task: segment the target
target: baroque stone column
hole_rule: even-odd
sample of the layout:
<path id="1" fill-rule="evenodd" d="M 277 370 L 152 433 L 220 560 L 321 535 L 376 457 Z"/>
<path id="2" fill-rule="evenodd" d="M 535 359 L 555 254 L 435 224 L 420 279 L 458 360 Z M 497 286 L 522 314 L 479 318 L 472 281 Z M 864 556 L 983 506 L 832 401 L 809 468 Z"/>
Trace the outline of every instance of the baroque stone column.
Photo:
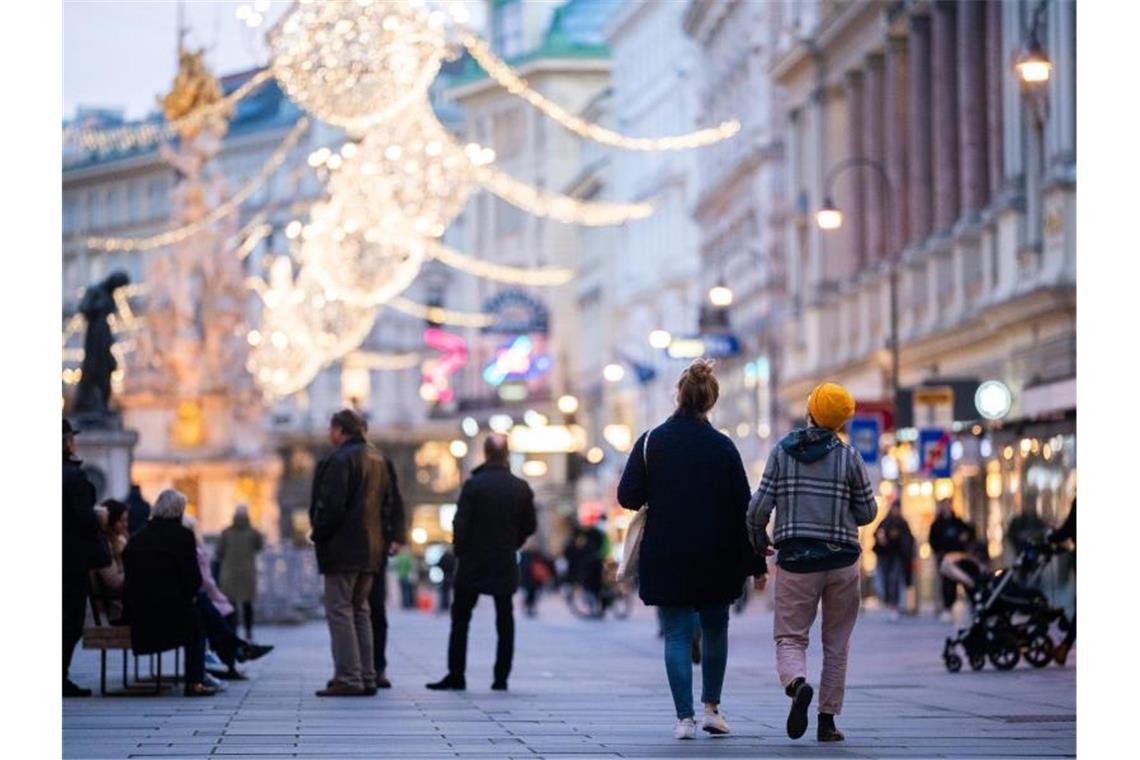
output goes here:
<path id="1" fill-rule="evenodd" d="M 985 55 L 985 4 L 978 2 L 965 2 L 957 6 L 958 77 L 959 81 L 957 104 L 960 142 L 960 187 L 961 213 L 968 217 L 977 215 L 988 201 L 989 190 L 986 130 L 987 126 L 986 108 L 987 102 Z"/>
<path id="2" fill-rule="evenodd" d="M 912 244 L 920 243 L 933 232 L 932 161 L 931 54 L 931 21 L 929 15 L 916 15 L 910 17 L 908 41 L 909 77 L 909 153 L 908 158 L 910 195 L 908 200 L 909 240 Z"/>
<path id="3" fill-rule="evenodd" d="M 850 214 L 845 214 L 845 225 L 850 224 L 850 235 L 852 259 L 857 269 L 863 267 L 867 260 L 866 204 L 863 189 L 863 175 L 870 170 L 859 167 L 846 172 L 842 180 L 848 183 L 853 189 Z M 847 121 L 847 158 L 859 157 L 863 149 L 863 95 L 864 89 L 862 72 L 854 70 L 848 72 L 844 81 L 844 91 Z"/>
<path id="4" fill-rule="evenodd" d="M 884 143 L 884 60 L 882 54 L 870 54 L 866 60 L 863 99 L 863 126 L 862 155 L 885 166 Z M 884 209 L 886 189 L 878 169 L 866 168 L 861 171 L 862 184 L 866 213 L 866 263 L 881 261 L 885 254 L 887 234 Z"/>
<path id="5" fill-rule="evenodd" d="M 885 162 L 894 193 L 885 212 L 889 215 L 886 248 L 887 256 L 893 256 L 906 245 L 908 237 L 910 183 L 908 173 L 908 159 L 907 130 L 910 119 L 908 108 L 908 67 L 906 39 L 893 37 L 888 39 L 885 66 L 886 85 L 884 89 L 885 132 L 884 140 Z"/>
<path id="6" fill-rule="evenodd" d="M 948 231 L 958 219 L 960 208 L 958 161 L 959 155 L 959 141 L 957 111 L 957 85 L 956 4 L 945 0 L 933 2 L 932 21 L 933 136 L 934 200 L 934 227 L 939 234 Z"/>

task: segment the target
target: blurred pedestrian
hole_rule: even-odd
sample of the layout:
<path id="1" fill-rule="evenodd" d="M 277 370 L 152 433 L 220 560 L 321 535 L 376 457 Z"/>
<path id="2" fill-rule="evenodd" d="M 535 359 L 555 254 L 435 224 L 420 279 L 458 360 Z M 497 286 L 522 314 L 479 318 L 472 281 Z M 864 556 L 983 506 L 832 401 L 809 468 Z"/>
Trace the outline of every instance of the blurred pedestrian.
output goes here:
<path id="1" fill-rule="evenodd" d="M 976 539 L 976 533 L 973 527 L 958 517 L 955 513 L 950 499 L 943 499 L 938 502 L 937 514 L 930 527 L 929 542 L 935 556 L 935 567 L 940 568 L 946 555 L 951 552 L 966 552 Z M 943 575 L 941 581 L 941 596 L 943 608 L 940 618 L 947 623 L 951 618 L 951 610 L 957 598 L 958 583 L 952 578 Z"/>
<path id="2" fill-rule="evenodd" d="M 401 609 L 415 609 L 416 573 L 416 560 L 409 547 L 405 546 L 395 557 L 394 563 L 401 595 Z"/>
<path id="3" fill-rule="evenodd" d="M 122 597 L 125 578 L 125 571 L 122 558 L 128 539 L 127 505 L 115 499 L 108 499 L 95 509 L 101 532 L 100 538 L 111 561 L 107 566 L 92 571 L 92 578 L 97 595 L 101 595 L 108 623 L 112 625 L 120 625 L 123 612 Z"/>
<path id="4" fill-rule="evenodd" d="M 186 507 L 186 497 L 178 490 L 168 489 L 159 494 L 147 525 L 129 540 L 124 551 L 125 582 L 124 589 L 124 613 L 130 627 L 132 652 L 138 655 L 160 653 L 176 647 L 183 647 L 185 654 L 185 695 L 196 697 L 212 696 L 218 690 L 206 683 L 205 661 L 206 637 L 197 602 L 203 579 L 199 566 L 194 534 L 182 522 Z"/>
<path id="5" fill-rule="evenodd" d="M 386 545 L 381 553 L 381 564 L 370 591 L 369 602 L 373 636 L 373 655 L 376 674 L 376 684 L 378 688 L 391 688 L 391 682 L 386 673 L 386 649 L 388 634 L 388 624 L 386 612 L 387 592 L 387 566 L 389 557 L 400 550 L 406 542 L 406 514 L 402 495 L 399 489 L 395 467 L 391 459 L 384 457 L 389 476 L 388 491 L 383 503 L 381 515 L 382 534 Z"/>
<path id="6" fill-rule="evenodd" d="M 319 571 L 324 577 L 324 600 L 334 665 L 334 677 L 316 695 L 323 697 L 375 695 L 377 687 L 369 597 L 374 578 L 381 568 L 385 550 L 394 551 L 398 548 L 391 526 L 384 526 L 385 501 L 390 498 L 389 467 L 385 459 L 364 437 L 366 425 L 362 417 L 352 409 L 343 409 L 332 416 L 329 427 L 329 439 L 335 449 L 319 462 L 314 477 L 312 500 L 309 512 Z"/>
<path id="7" fill-rule="evenodd" d="M 452 591 L 456 562 L 453 552 L 447 548 L 440 557 L 438 564 L 441 574 L 438 589 L 439 593 L 438 610 L 441 614 L 450 610 Z"/>
<path id="8" fill-rule="evenodd" d="M 873 550 L 877 557 L 877 573 L 884 605 L 891 610 L 894 619 L 898 619 L 900 606 L 905 603 L 906 588 L 911 584 L 908 582 L 909 568 L 913 560 L 914 548 L 914 538 L 907 522 L 901 513 L 901 503 L 897 497 L 891 503 L 888 513 L 875 530 L 875 542 Z"/>
<path id="9" fill-rule="evenodd" d="M 1005 538 L 1008 547 L 1012 555 L 1017 556 L 1027 543 L 1034 543 L 1043 539 L 1049 531 L 1049 527 L 1038 515 L 1036 509 L 1036 499 L 1031 498 L 1029 493 L 1025 493 L 1019 513 L 1011 519 L 1006 529 Z"/>
<path id="10" fill-rule="evenodd" d="M 152 506 L 141 494 L 141 490 L 138 484 L 132 482 L 126 502 L 129 510 L 127 527 L 130 535 L 137 533 L 149 520 Z"/>
<path id="11" fill-rule="evenodd" d="M 68 676 L 74 648 L 82 637 L 89 588 L 87 572 L 110 565 L 111 558 L 100 536 L 100 525 L 95 511 L 96 491 L 81 467 L 82 461 L 75 456 L 75 436 L 78 432 L 65 417 L 62 422 L 62 664 L 62 696 L 67 697 L 86 697 L 91 695 L 91 691 L 72 682 Z"/>
<path id="12" fill-rule="evenodd" d="M 775 512 L 773 537 L 779 569 L 775 587 L 774 633 L 779 679 L 792 703 L 785 727 L 790 738 L 800 738 L 807 729 L 809 706 L 814 692 L 807 680 L 806 657 L 810 628 L 822 603 L 821 633 L 823 652 L 817 731 L 818 741 L 841 741 L 845 738 L 834 723 L 843 706 L 849 644 L 860 606 L 859 529 L 875 519 L 878 505 L 861 455 L 836 435 L 854 415 L 856 403 L 845 387 L 825 382 L 810 392 L 807 410 L 807 427 L 791 431 L 770 453 L 760 485 L 750 503 L 748 525 L 753 544 L 758 551 L 768 547 L 767 524 Z"/>
<path id="13" fill-rule="evenodd" d="M 737 598 L 745 576 L 766 577 L 764 557 L 755 555 L 748 544 L 745 521 L 750 486 L 739 454 L 731 440 L 711 426 L 707 415 L 718 400 L 719 386 L 710 361 L 696 360 L 682 372 L 676 387 L 676 410 L 666 421 L 639 437 L 630 454 L 618 487 L 618 501 L 624 508 L 634 510 L 648 504 L 638 563 L 639 595 L 645 604 L 658 607 L 664 633 L 665 668 L 677 718 L 674 739 L 695 739 L 697 727 L 692 696 L 693 632 L 699 626 L 703 640 L 702 675 L 703 730 L 712 734 L 729 734 L 730 728 L 719 708 L 727 659 L 729 607 Z"/>
<path id="14" fill-rule="evenodd" d="M 1076 568 L 1076 510 L 1077 502 L 1074 496 L 1070 510 L 1066 518 L 1060 527 L 1050 532 L 1047 536 L 1047 540 L 1052 543 L 1063 543 L 1067 541 L 1072 542 L 1073 565 L 1074 573 Z M 1076 623 L 1076 613 L 1075 608 L 1073 616 L 1069 623 L 1069 627 L 1064 638 L 1055 650 L 1054 655 L 1056 662 L 1061 665 L 1065 665 L 1069 653 L 1075 641 L 1077 628 Z"/>
<path id="15" fill-rule="evenodd" d="M 257 592 L 257 554 L 264 548 L 264 536 L 251 525 L 247 505 L 241 504 L 236 507 L 231 525 L 222 532 L 216 550 L 216 557 L 219 567 L 219 588 L 234 605 L 235 611 L 231 625 L 237 629 L 237 608 L 241 610 L 241 620 L 245 630 L 247 640 L 253 641 L 253 605 Z"/>
<path id="16" fill-rule="evenodd" d="M 510 473 L 508 462 L 509 451 L 507 437 L 497 433 L 488 436 L 484 443 L 485 462 L 474 470 L 462 487 L 454 520 L 453 547 L 457 563 L 448 652 L 448 673 L 440 681 L 426 685 L 431 690 L 464 690 L 468 632 L 471 615 L 480 594 L 492 595 L 495 603 L 497 642 L 492 689 L 506 691 L 512 666 L 514 643 L 513 595 L 519 585 L 519 570 L 516 554 L 526 540 L 536 529 L 536 517 L 532 490 L 526 482 Z"/>
<path id="17" fill-rule="evenodd" d="M 521 584 L 524 594 L 524 608 L 527 616 L 534 618 L 537 613 L 537 603 L 541 590 L 550 583 L 553 577 L 553 572 L 549 560 L 538 546 L 533 538 L 528 541 L 528 546 L 520 554 Z"/>

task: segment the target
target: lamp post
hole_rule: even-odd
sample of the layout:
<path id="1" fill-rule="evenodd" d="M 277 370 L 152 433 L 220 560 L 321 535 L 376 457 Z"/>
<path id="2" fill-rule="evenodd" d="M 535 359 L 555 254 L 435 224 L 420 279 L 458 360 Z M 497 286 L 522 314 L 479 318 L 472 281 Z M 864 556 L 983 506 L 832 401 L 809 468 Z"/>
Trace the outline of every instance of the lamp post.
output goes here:
<path id="1" fill-rule="evenodd" d="M 1049 81 L 1052 69 L 1052 63 L 1040 42 L 1039 35 L 1039 28 L 1046 4 L 1045 0 L 1041 0 L 1035 9 L 1026 44 L 1019 53 L 1014 63 L 1014 68 L 1021 81 L 1028 86 L 1042 86 Z"/>
<path id="2" fill-rule="evenodd" d="M 816 214 L 817 225 L 823 230 L 832 231 L 842 227 L 843 215 L 832 199 L 832 188 L 839 175 L 849 169 L 872 169 L 885 187 L 884 212 L 884 229 L 892 230 L 893 206 L 893 186 L 886 168 L 880 161 L 857 156 L 840 162 L 831 168 L 825 179 L 823 207 Z M 892 407 L 896 406 L 900 387 L 900 355 L 898 329 L 898 255 L 891 255 L 888 267 L 889 303 L 890 382 Z"/>

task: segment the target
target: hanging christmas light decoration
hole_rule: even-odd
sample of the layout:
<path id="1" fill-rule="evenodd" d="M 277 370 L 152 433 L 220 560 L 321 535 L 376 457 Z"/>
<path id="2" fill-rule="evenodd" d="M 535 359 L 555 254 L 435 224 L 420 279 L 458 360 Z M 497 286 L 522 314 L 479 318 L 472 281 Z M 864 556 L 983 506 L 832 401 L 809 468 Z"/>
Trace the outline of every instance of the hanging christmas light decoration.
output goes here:
<path id="1" fill-rule="evenodd" d="M 461 42 L 480 66 L 501 86 L 522 99 L 565 128 L 581 136 L 596 142 L 627 150 L 644 151 L 664 151 L 696 148 L 710 145 L 735 135 L 742 127 L 737 119 L 728 120 L 715 127 L 703 129 L 688 134 L 655 138 L 640 138 L 627 136 L 576 116 L 531 88 L 524 78 L 519 75 L 507 64 L 496 56 L 482 39 L 466 30 L 460 33 Z"/>
<path id="2" fill-rule="evenodd" d="M 446 48 L 442 12 L 426 12 L 413 3 L 364 0 L 329 2 L 300 0 L 268 35 L 273 72 L 289 97 L 319 118 L 358 134 L 390 117 L 426 93 L 439 70 Z"/>

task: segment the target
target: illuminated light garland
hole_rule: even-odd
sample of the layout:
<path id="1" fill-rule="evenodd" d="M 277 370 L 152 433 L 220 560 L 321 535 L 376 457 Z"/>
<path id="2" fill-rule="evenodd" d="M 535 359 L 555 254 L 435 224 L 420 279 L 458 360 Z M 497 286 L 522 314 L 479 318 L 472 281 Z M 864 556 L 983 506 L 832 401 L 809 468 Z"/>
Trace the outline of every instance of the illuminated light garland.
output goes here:
<path id="1" fill-rule="evenodd" d="M 715 127 L 706 128 L 688 134 L 654 138 L 642 138 L 630 137 L 575 116 L 531 88 L 528 83 L 507 64 L 495 55 L 484 41 L 470 32 L 463 32 L 459 35 L 463 45 L 492 79 L 511 93 L 522 98 L 538 110 L 570 131 L 599 143 L 628 150 L 643 151 L 663 151 L 696 148 L 713 144 L 735 135 L 742 127 L 736 119 L 726 121 Z"/>
<path id="2" fill-rule="evenodd" d="M 502 171 L 489 166 L 477 167 L 476 175 L 482 186 L 502 199 L 531 214 L 556 220 L 564 223 L 591 226 L 617 225 L 629 221 L 647 217 L 654 211 L 651 203 L 623 203 L 582 201 L 534 187 L 516 179 Z"/>
<path id="3" fill-rule="evenodd" d="M 356 350 L 346 355 L 343 360 L 343 365 L 348 368 L 384 371 L 396 371 L 418 368 L 423 356 L 418 352 L 411 352 L 391 354 L 360 350 Z"/>
<path id="4" fill-rule="evenodd" d="M 411 316 L 436 323 L 464 327 L 488 327 L 494 323 L 494 318 L 485 314 L 451 310 L 436 306 L 429 306 L 417 303 L 399 295 L 385 303 L 386 306 Z"/>
<path id="5" fill-rule="evenodd" d="M 483 278 L 509 284 L 536 286 L 558 286 L 568 282 L 574 277 L 574 271 L 570 269 L 552 268 L 526 269 L 496 264 L 476 259 L 453 249 L 435 240 L 428 240 L 426 244 L 426 252 L 428 257 L 455 269 Z"/>
<path id="6" fill-rule="evenodd" d="M 299 2 L 268 34 L 273 70 L 284 91 L 308 111 L 327 122 L 359 134 L 393 115 L 427 92 L 437 74 L 448 46 L 443 32 L 443 13 L 424 13 L 410 3 L 356 1 L 352 2 Z"/>
<path id="7" fill-rule="evenodd" d="M 85 151 L 105 152 L 111 150 L 124 150 L 151 145 L 173 137 L 180 129 L 188 128 L 217 114 L 225 112 L 273 77 L 273 71 L 264 68 L 221 100 L 203 107 L 180 119 L 160 124 L 148 123 L 104 129 L 91 129 L 74 126 L 66 128 L 63 133 L 63 145 L 73 145 Z"/>
<path id="8" fill-rule="evenodd" d="M 175 244 L 226 217 L 256 192 L 273 174 L 285 159 L 288 153 L 297 143 L 309 125 L 309 119 L 302 117 L 284 139 L 255 176 L 248 181 L 226 200 L 196 221 L 149 236 L 133 238 L 89 237 L 82 241 L 88 249 L 107 251 L 141 251 Z"/>

